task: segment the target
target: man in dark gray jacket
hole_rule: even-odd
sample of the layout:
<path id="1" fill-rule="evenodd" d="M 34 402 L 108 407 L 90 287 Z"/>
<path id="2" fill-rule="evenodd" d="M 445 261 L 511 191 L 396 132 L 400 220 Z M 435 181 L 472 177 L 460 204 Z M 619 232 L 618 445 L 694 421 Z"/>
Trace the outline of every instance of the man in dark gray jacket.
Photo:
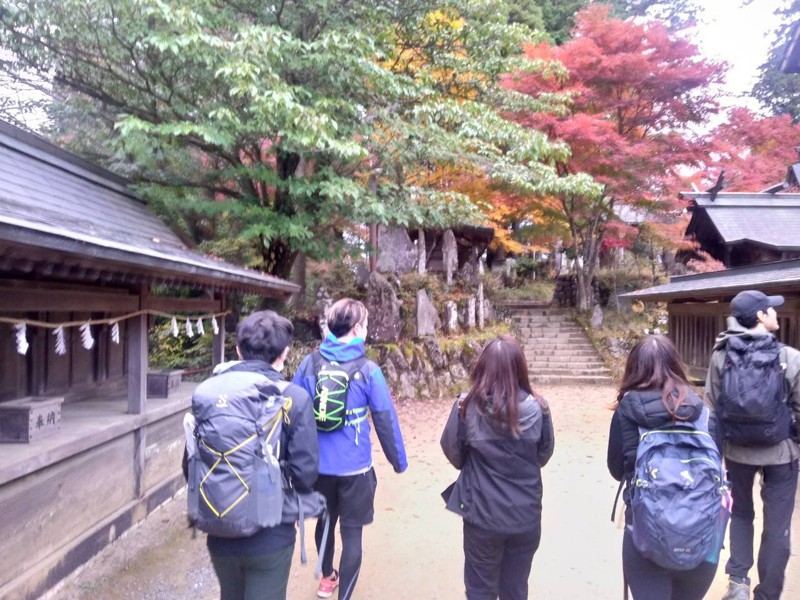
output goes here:
<path id="1" fill-rule="evenodd" d="M 726 424 L 723 410 L 720 418 L 724 435 L 723 452 L 732 489 L 733 505 L 730 529 L 730 543 L 731 555 L 726 567 L 730 585 L 722 600 L 750 600 L 749 570 L 753 565 L 754 526 L 753 486 L 756 473 L 762 473 L 762 496 L 764 507 L 764 524 L 758 556 L 759 583 L 754 589 L 754 599 L 759 600 L 778 600 L 783 589 L 785 569 L 790 555 L 790 528 L 798 480 L 798 459 L 800 455 L 796 434 L 766 445 L 737 443 L 731 434 L 736 425 Z M 779 327 L 775 308 L 784 304 L 783 296 L 768 296 L 758 291 L 750 290 L 739 293 L 731 302 L 731 316 L 728 320 L 728 329 L 717 337 L 706 380 L 705 395 L 718 411 L 723 393 L 723 379 L 729 346 L 753 345 L 768 346 L 774 342 L 774 334 Z M 779 359 L 783 370 L 787 402 L 796 423 L 800 418 L 800 351 L 783 345 L 779 351 Z"/>
<path id="2" fill-rule="evenodd" d="M 207 541 L 212 564 L 219 580 L 222 600 L 285 600 L 296 534 L 295 523 L 284 523 L 271 527 L 266 527 L 248 537 L 228 538 L 209 535 Z M 260 311 L 252 314 L 241 322 L 237 329 L 237 351 L 241 360 L 219 365 L 215 371 L 215 378 L 224 372 L 234 384 L 230 394 L 247 392 L 252 402 L 263 402 L 263 390 L 257 385 L 245 385 L 243 390 L 237 383 L 237 372 L 243 381 L 250 381 L 249 374 L 256 373 L 263 375 L 268 382 L 283 381 L 282 369 L 290 347 L 293 330 L 291 322 L 272 311 Z M 317 434 L 311 399 L 304 389 L 289 383 L 281 393 L 292 400 L 279 445 L 281 465 L 294 490 L 299 493 L 310 493 L 318 476 L 319 460 Z"/>

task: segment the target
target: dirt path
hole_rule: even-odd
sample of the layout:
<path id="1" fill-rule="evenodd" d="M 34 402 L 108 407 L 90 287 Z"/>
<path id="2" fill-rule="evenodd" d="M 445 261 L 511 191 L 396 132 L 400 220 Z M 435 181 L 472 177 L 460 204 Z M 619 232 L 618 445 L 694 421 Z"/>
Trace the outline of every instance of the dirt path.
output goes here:
<path id="1" fill-rule="evenodd" d="M 560 387 L 539 389 L 551 403 L 556 431 L 556 451 L 544 472 L 545 489 L 542 544 L 535 557 L 531 577 L 531 597 L 550 600 L 616 599 L 621 597 L 621 529 L 609 521 L 616 485 L 606 471 L 605 455 L 610 414 L 606 407 L 615 394 L 611 387 Z M 386 599 L 455 600 L 463 597 L 460 518 L 445 510 L 439 494 L 457 475 L 439 450 L 439 438 L 451 401 L 402 402 L 398 408 L 409 455 L 409 470 L 400 476 L 393 473 L 378 449 L 375 456 L 379 479 L 375 523 L 365 529 L 364 560 L 357 590 L 358 599 Z M 114 599 L 123 600 L 210 600 L 218 598 L 218 589 L 202 536 L 192 539 L 183 515 L 185 498 L 183 494 L 154 513 L 146 522 L 100 554 L 76 576 L 48 596 L 61 600 Z M 289 599 L 294 600 L 315 599 L 313 531 L 310 521 L 305 541 L 311 563 L 301 567 L 298 552 L 291 573 Z M 784 598 L 800 598 L 800 506 L 794 519 L 793 546 Z M 728 558 L 724 549 L 720 568 L 707 598 L 721 598 L 726 582 L 722 567 Z"/>

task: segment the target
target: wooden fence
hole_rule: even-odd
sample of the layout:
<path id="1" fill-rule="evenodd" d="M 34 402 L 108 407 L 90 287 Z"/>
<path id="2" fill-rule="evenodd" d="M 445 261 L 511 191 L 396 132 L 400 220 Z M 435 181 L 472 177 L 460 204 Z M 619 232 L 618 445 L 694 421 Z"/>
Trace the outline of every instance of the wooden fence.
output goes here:
<path id="1" fill-rule="evenodd" d="M 705 379 L 714 342 L 718 334 L 727 328 L 726 321 L 730 313 L 729 302 L 690 303 L 672 303 L 668 305 L 669 323 L 669 334 L 676 346 L 687 368 L 690 377 L 701 380 Z M 781 342 L 796 348 L 800 348 L 800 297 L 787 297 L 785 304 L 777 309 L 780 328 L 777 334 Z"/>

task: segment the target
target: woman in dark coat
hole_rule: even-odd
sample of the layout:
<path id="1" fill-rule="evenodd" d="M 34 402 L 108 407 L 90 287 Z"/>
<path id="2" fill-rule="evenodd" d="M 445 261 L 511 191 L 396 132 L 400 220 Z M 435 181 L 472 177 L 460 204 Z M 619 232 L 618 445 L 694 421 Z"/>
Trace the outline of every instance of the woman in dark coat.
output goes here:
<path id="1" fill-rule="evenodd" d="M 607 461 L 609 471 L 616 480 L 626 482 L 624 493 L 626 526 L 623 541 L 623 572 L 635 600 L 702 600 L 713 581 L 717 567 L 716 561 L 705 561 L 692 570 L 674 570 L 666 569 L 647 559 L 635 547 L 631 531 L 630 484 L 633 475 L 641 428 L 649 430 L 676 422 L 696 422 L 701 415 L 704 404 L 691 388 L 675 346 L 666 336 L 650 335 L 641 339 L 629 354 L 610 427 Z M 717 442 L 715 421 L 713 413 L 708 418 L 709 433 Z"/>
<path id="2" fill-rule="evenodd" d="M 548 462 L 554 450 L 554 433 L 548 405 L 544 399 L 534 394 L 529 383 L 527 366 L 522 348 L 512 336 L 502 334 L 485 345 L 471 374 L 472 387 L 466 395 L 455 402 L 441 438 L 442 448 L 449 461 L 461 471 L 457 480 L 445 493 L 447 508 L 463 516 L 464 576 L 467 598 L 474 600 L 523 600 L 528 598 L 528 581 L 533 556 L 539 545 L 541 533 L 542 485 L 540 469 Z"/>

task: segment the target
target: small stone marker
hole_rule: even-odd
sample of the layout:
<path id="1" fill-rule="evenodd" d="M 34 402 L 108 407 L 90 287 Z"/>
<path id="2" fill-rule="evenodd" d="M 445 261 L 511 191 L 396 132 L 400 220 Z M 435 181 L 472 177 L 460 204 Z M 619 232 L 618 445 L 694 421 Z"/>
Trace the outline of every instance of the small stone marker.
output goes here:
<path id="1" fill-rule="evenodd" d="M 454 333 L 458 331 L 458 315 L 456 301 L 447 301 L 445 307 L 445 319 L 446 323 L 445 326 L 447 333 Z"/>
<path id="2" fill-rule="evenodd" d="M 453 282 L 453 275 L 458 265 L 458 257 L 456 241 L 452 230 L 448 229 L 443 233 L 443 247 L 442 251 L 443 255 L 443 262 L 446 275 L 446 281 L 447 285 L 451 285 Z"/>
<path id="3" fill-rule="evenodd" d="M 476 324 L 476 300 L 475 296 L 470 296 L 467 300 L 466 325 L 468 329 L 473 329 Z"/>
<path id="4" fill-rule="evenodd" d="M 437 327 L 441 327 L 441 323 L 439 317 L 435 308 L 428 297 L 424 288 L 417 291 L 417 316 L 416 320 L 417 324 L 417 336 L 419 337 L 435 335 Z"/>

